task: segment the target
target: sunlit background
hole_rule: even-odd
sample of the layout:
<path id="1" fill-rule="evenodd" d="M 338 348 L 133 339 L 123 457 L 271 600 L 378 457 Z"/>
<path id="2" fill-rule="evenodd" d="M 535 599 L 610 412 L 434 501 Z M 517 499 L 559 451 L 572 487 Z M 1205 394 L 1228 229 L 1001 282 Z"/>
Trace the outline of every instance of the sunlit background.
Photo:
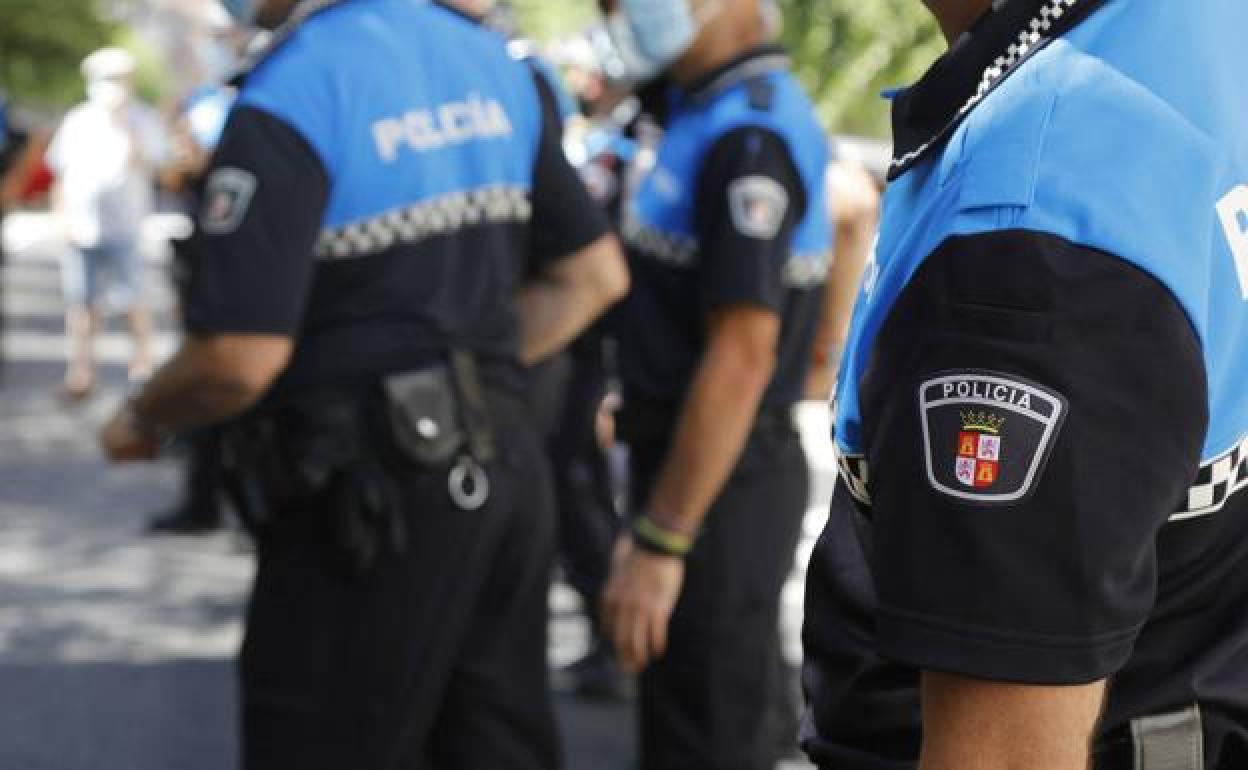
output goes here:
<path id="1" fill-rule="evenodd" d="M 121 43 L 138 54 L 143 64 L 144 94 L 157 101 L 171 98 L 214 68 L 209 42 L 219 13 L 214 0 L 4 0 L 0 40 L 0 86 L 19 102 L 50 110 L 69 105 L 82 90 L 76 67 L 86 53 L 107 42 Z M 877 94 L 884 88 L 910 81 L 926 67 L 942 47 L 936 29 L 917 0 L 780 0 L 786 20 L 785 42 L 794 55 L 799 73 L 815 98 L 827 127 L 833 132 L 885 136 L 888 114 Z M 512 0 L 509 5 L 519 32 L 547 45 L 576 35 L 595 20 L 595 0 Z"/>

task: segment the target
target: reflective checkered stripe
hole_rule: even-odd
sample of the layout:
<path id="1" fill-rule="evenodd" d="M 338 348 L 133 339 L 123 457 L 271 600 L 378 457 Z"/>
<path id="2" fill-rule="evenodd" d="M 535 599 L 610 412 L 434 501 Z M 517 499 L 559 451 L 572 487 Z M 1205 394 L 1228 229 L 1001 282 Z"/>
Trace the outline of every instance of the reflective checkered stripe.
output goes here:
<path id="1" fill-rule="evenodd" d="M 1017 36 L 1016 40 L 983 72 L 975 94 L 959 110 L 956 118 L 960 119 L 980 104 L 1002 79 L 1016 67 L 1039 45 L 1046 40 L 1055 22 L 1079 4 L 1082 0 L 1050 0 Z M 896 171 L 909 165 L 927 152 L 939 137 L 934 138 L 911 151 L 893 159 L 890 166 L 891 171 Z"/>
<path id="2" fill-rule="evenodd" d="M 697 265 L 699 256 L 699 244 L 695 239 L 665 232 L 642 224 L 634 217 L 630 217 L 623 223 L 621 232 L 627 245 L 639 254 L 673 267 L 691 269 Z M 829 254 L 812 255 L 794 254 L 786 264 L 782 281 L 787 288 L 798 289 L 809 289 L 822 285 L 826 282 L 829 265 Z"/>
<path id="3" fill-rule="evenodd" d="M 1216 513 L 1222 509 L 1233 495 L 1248 486 L 1248 436 L 1229 451 L 1202 466 L 1199 470 L 1196 483 L 1191 487 L 1187 495 L 1186 507 L 1170 517 L 1170 521 L 1180 521 Z"/>
<path id="4" fill-rule="evenodd" d="M 516 186 L 492 186 L 470 191 L 453 193 L 421 202 L 412 206 L 387 212 L 379 216 L 321 232 L 314 252 L 318 259 L 333 260 L 362 257 L 381 253 L 397 245 L 410 245 L 432 237 L 448 235 L 470 226 L 497 224 L 525 224 L 531 219 L 532 207 L 528 188 Z"/>
<path id="5" fill-rule="evenodd" d="M 822 285 L 826 282 L 829 265 L 829 254 L 796 254 L 790 257 L 785 266 L 783 279 L 786 286 L 795 289 L 809 289 Z"/>
<path id="6" fill-rule="evenodd" d="M 858 455 L 846 455 L 838 449 L 836 453 L 840 473 L 839 477 L 855 500 L 864 505 L 871 506 L 871 501 L 868 486 L 868 465 L 864 456 Z"/>
<path id="7" fill-rule="evenodd" d="M 1175 522 L 1213 514 L 1223 509 L 1232 496 L 1248 487 L 1248 436 L 1228 452 L 1201 466 L 1196 483 L 1188 490 L 1185 508 L 1172 515 L 1169 520 Z M 846 455 L 838 452 L 839 476 L 853 497 L 864 505 L 870 505 L 868 463 L 862 455 Z"/>
<path id="8" fill-rule="evenodd" d="M 625 216 L 622 228 L 622 234 L 626 243 L 641 254 L 674 267 L 691 268 L 697 263 L 698 243 L 693 238 L 665 232 L 643 224 L 634 216 Z"/>

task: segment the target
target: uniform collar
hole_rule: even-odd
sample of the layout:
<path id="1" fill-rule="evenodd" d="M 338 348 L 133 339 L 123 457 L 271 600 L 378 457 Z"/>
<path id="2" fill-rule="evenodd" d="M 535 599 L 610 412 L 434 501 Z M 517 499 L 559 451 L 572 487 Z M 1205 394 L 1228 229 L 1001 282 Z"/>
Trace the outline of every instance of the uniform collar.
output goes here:
<path id="1" fill-rule="evenodd" d="M 295 7 L 287 20 L 269 34 L 264 43 L 248 53 L 239 67 L 227 80 L 227 84 L 241 87 L 249 73 L 280 48 L 311 17 L 323 11 L 346 2 L 346 0 L 302 0 Z M 432 4 L 474 23 L 482 25 L 483 19 L 475 16 L 442 0 L 431 0 Z"/>
<path id="2" fill-rule="evenodd" d="M 433 0 L 433 4 L 455 15 L 475 24 L 484 25 L 485 21 L 484 17 L 474 15 L 443 0 Z"/>
<path id="3" fill-rule="evenodd" d="M 890 181 L 902 175 L 939 146 L 980 102 L 1033 55 L 1072 29 L 1109 0 L 995 0 L 993 7 L 939 59 L 917 84 L 901 92 L 894 100 L 892 118 L 895 150 L 889 173 Z"/>
<path id="4" fill-rule="evenodd" d="M 262 42 L 247 52 L 238 68 L 227 80 L 227 84 L 241 88 L 249 74 L 282 47 L 309 18 L 323 11 L 341 4 L 347 0 L 301 0 L 294 8 L 288 18 L 280 25 L 262 38 Z"/>
<path id="5" fill-rule="evenodd" d="M 726 90 L 742 83 L 772 72 L 788 70 L 791 66 L 789 57 L 781 46 L 773 44 L 766 44 L 754 47 L 698 78 L 687 88 L 680 89 L 684 100 L 695 104 L 707 102 Z"/>

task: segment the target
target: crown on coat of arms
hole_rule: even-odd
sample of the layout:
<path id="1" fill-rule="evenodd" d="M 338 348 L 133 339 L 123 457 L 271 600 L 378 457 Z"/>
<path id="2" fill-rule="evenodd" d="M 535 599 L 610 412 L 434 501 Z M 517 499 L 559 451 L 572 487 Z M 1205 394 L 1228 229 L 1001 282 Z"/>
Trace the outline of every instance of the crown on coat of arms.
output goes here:
<path id="1" fill-rule="evenodd" d="M 998 434 L 1006 418 L 983 412 L 962 412 L 961 417 L 964 429 L 970 431 L 976 431 L 993 434 Z"/>

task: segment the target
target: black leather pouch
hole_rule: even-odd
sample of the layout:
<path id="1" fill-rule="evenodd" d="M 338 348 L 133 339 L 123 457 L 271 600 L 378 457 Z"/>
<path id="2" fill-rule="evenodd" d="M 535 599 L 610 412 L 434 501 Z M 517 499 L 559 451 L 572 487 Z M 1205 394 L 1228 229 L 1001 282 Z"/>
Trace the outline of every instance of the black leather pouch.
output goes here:
<path id="1" fill-rule="evenodd" d="M 392 375 L 382 381 L 386 419 L 391 439 L 399 453 L 410 462 L 425 467 L 443 467 L 449 465 L 462 451 L 466 442 L 466 432 L 463 427 L 459 405 L 450 371 L 447 367 L 440 366 Z"/>

